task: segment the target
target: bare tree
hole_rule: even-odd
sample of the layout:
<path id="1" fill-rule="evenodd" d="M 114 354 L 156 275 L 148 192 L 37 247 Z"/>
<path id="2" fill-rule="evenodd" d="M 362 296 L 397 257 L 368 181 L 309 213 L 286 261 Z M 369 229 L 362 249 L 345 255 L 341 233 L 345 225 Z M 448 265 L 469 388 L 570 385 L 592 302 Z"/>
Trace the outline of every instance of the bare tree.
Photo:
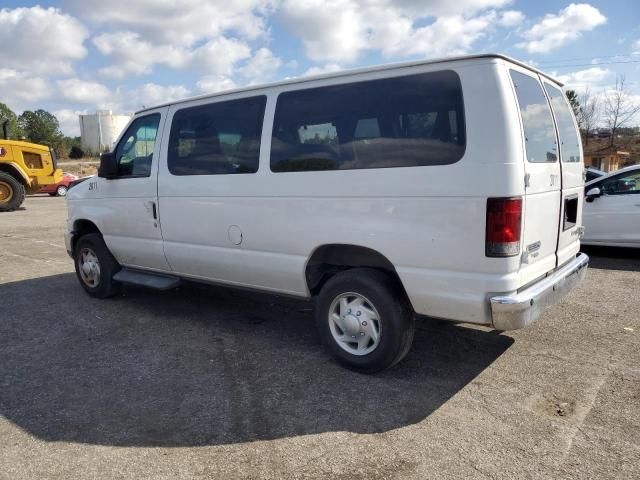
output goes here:
<path id="1" fill-rule="evenodd" d="M 598 96 L 592 96 L 588 87 L 579 98 L 579 102 L 580 106 L 577 118 L 578 125 L 581 131 L 584 132 L 585 140 L 585 144 L 588 144 L 589 134 L 593 131 L 599 120 L 600 110 L 600 102 Z"/>
<path id="2" fill-rule="evenodd" d="M 616 77 L 616 84 L 614 90 L 605 93 L 604 99 L 603 112 L 604 120 L 611 132 L 610 146 L 614 146 L 615 136 L 618 129 L 628 124 L 640 111 L 640 105 L 633 102 L 625 88 L 625 75 L 620 75 Z"/>

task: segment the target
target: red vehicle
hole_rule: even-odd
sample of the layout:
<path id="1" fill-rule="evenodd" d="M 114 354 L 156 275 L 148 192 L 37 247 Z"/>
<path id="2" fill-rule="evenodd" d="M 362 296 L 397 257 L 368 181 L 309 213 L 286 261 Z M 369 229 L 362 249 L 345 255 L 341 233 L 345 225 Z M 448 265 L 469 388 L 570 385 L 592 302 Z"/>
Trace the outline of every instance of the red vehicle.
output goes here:
<path id="1" fill-rule="evenodd" d="M 51 196 L 66 196 L 70 183 L 80 178 L 78 176 L 68 173 L 63 173 L 63 177 L 61 181 L 57 183 L 43 186 L 37 193 L 47 193 Z"/>

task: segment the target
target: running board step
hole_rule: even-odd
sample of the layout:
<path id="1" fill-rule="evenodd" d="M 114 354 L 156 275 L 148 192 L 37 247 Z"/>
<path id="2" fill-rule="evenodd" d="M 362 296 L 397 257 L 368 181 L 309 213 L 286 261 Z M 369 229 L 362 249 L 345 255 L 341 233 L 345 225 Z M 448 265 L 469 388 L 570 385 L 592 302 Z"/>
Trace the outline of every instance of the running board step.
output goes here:
<path id="1" fill-rule="evenodd" d="M 113 280 L 120 282 L 138 285 L 159 290 L 169 290 L 176 287 L 180 284 L 180 279 L 177 277 L 130 269 L 126 268 L 123 268 L 113 276 Z"/>

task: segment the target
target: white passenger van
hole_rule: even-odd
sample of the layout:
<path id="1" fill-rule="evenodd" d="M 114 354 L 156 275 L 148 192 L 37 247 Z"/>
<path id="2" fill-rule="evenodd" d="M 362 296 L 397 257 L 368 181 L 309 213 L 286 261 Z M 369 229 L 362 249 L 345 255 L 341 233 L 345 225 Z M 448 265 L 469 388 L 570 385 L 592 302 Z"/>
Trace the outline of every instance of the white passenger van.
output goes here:
<path id="1" fill-rule="evenodd" d="M 184 279 L 316 299 L 317 328 L 334 356 L 347 367 L 366 372 L 379 371 L 400 361 L 411 347 L 416 315 L 487 325 L 500 330 L 518 329 L 531 323 L 584 277 L 588 256 L 579 253 L 584 182 L 581 144 L 573 115 L 558 81 L 524 63 L 499 55 L 478 55 L 362 69 L 239 89 L 139 110 L 111 152 L 102 156 L 99 175 L 69 190 L 67 250 L 73 256 L 80 284 L 91 295 L 102 298 L 114 295 L 122 283 L 135 283 L 168 290 Z"/>

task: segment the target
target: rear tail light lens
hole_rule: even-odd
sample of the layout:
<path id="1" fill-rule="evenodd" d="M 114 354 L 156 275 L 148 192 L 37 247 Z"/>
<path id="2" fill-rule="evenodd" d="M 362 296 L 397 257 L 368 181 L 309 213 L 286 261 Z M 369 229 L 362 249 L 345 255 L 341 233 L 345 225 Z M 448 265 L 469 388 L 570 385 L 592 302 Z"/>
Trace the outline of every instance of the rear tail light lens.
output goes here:
<path id="1" fill-rule="evenodd" d="M 487 201 L 486 224 L 486 256 L 491 257 L 504 257 L 515 256 L 520 253 L 521 221 L 522 217 L 522 198 L 489 198 Z"/>

